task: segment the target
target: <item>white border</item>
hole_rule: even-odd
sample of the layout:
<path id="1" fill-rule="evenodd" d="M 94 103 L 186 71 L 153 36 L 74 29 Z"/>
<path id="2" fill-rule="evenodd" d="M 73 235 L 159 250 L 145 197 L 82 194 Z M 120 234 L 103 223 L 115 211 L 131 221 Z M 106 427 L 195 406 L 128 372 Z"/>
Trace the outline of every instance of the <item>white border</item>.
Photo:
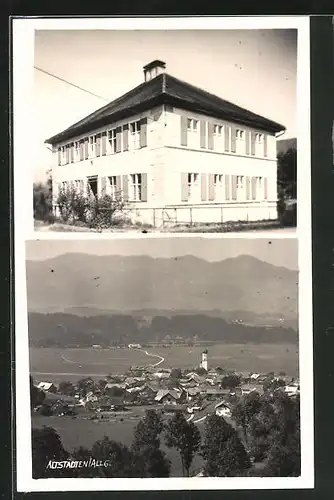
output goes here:
<path id="1" fill-rule="evenodd" d="M 313 377 L 312 287 L 311 236 L 311 177 L 310 154 L 310 108 L 309 16 L 294 17 L 172 18 L 145 18 L 47 19 L 13 19 L 13 87 L 14 119 L 14 190 L 15 270 L 16 281 L 15 294 L 16 369 L 16 439 L 17 461 L 17 490 L 21 492 L 36 491 L 72 491 L 201 490 L 314 488 Z M 25 269 L 25 240 L 29 238 L 36 239 L 92 239 L 171 238 L 176 237 L 193 238 L 294 238 L 299 238 L 299 333 L 303 341 L 299 346 L 301 393 L 301 427 L 302 453 L 301 476 L 297 478 L 228 478 L 108 479 L 43 479 L 33 480 L 31 476 L 31 445 L 29 383 L 29 363 Z M 298 29 L 297 111 L 298 115 L 298 164 L 303 166 L 298 171 L 298 220 L 297 234 L 251 233 L 218 234 L 153 234 L 145 236 L 140 234 L 48 233 L 38 233 L 33 230 L 31 191 L 26 187 L 32 185 L 32 155 L 28 155 L 33 131 L 29 127 L 32 108 L 34 38 L 34 29 L 87 29 L 157 29 L 289 29 Z"/>

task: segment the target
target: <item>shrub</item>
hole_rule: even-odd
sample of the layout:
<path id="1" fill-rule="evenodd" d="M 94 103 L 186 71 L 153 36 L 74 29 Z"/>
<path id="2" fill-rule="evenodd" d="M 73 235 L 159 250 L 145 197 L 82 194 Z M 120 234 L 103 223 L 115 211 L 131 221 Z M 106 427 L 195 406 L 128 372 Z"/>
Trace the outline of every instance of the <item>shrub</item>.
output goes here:
<path id="1" fill-rule="evenodd" d="M 125 204 L 121 199 L 115 199 L 108 195 L 103 195 L 99 197 L 85 195 L 71 187 L 60 191 L 56 201 L 59 209 L 61 220 L 66 223 L 83 224 L 91 228 L 101 229 L 108 228 L 121 222 L 119 215 L 123 211 Z"/>

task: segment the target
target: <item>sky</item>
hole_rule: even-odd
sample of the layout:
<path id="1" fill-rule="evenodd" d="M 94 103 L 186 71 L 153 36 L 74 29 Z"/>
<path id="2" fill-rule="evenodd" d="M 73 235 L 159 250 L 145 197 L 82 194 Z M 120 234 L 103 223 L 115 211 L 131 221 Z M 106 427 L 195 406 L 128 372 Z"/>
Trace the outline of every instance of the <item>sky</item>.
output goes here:
<path id="1" fill-rule="evenodd" d="M 34 177 L 36 181 L 45 179 L 45 173 L 51 166 L 51 153 L 43 141 L 66 128 L 85 116 L 125 93 L 143 82 L 143 66 L 155 59 L 164 60 L 167 73 L 284 125 L 287 129 L 282 138 L 296 137 L 296 83 L 297 61 L 297 30 L 167 30 L 161 31 L 125 30 L 94 30 L 58 31 L 40 30 L 35 33 L 35 56 L 34 87 L 35 117 L 33 146 L 35 153 Z M 39 70 L 53 74 L 104 98 L 94 97 Z"/>
<path id="2" fill-rule="evenodd" d="M 26 260 L 46 260 L 67 253 L 85 253 L 95 255 L 114 255 L 131 256 L 146 255 L 155 258 L 171 258 L 184 255 L 191 255 L 209 261 L 220 261 L 242 255 L 249 255 L 276 266 L 294 270 L 298 270 L 298 244 L 296 238 L 275 239 L 257 238 L 191 238 L 184 237 L 180 238 L 159 238 L 127 239 L 117 240 L 113 239 L 69 240 L 32 240 L 26 242 Z"/>

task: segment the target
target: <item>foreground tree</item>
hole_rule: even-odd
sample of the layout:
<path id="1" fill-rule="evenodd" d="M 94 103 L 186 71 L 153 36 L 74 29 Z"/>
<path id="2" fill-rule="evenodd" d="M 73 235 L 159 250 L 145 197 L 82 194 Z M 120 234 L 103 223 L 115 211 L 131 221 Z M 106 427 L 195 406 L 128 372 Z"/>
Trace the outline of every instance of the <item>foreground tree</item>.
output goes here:
<path id="1" fill-rule="evenodd" d="M 110 478 L 137 477 L 145 477 L 145 465 L 140 458 L 141 457 L 137 455 L 126 446 L 121 443 L 110 440 L 106 435 L 102 440 L 96 441 L 92 448 L 92 458 L 102 462 L 104 466 L 98 468 L 98 475 Z"/>
<path id="2" fill-rule="evenodd" d="M 40 478 L 57 477 L 61 477 L 68 476 L 68 470 L 47 468 L 49 461 L 62 461 L 67 459 L 69 455 L 63 446 L 59 435 L 55 429 L 51 427 L 45 427 L 37 429 L 32 428 L 32 470 L 34 479 Z"/>
<path id="3" fill-rule="evenodd" d="M 249 427 L 250 423 L 255 415 L 260 411 L 261 407 L 261 398 L 259 394 L 254 391 L 249 394 L 242 396 L 238 402 L 234 407 L 232 411 L 232 417 L 233 419 L 242 431 L 244 440 L 247 446 L 249 439 Z"/>
<path id="4" fill-rule="evenodd" d="M 174 448 L 179 451 L 181 459 L 183 476 L 189 477 L 190 468 L 195 455 L 199 448 L 201 443 L 201 436 L 199 430 L 193 422 L 187 422 L 183 414 L 181 413 L 176 413 L 169 421 L 166 427 L 165 441 L 167 446 L 170 448 Z"/>
<path id="5" fill-rule="evenodd" d="M 145 468 L 144 477 L 169 477 L 170 469 L 170 463 L 165 454 L 160 448 L 160 435 L 163 430 L 163 424 L 160 413 L 153 410 L 148 410 L 145 415 L 145 416 L 137 425 L 134 432 L 134 437 L 131 449 L 136 456 L 141 460 Z"/>
<path id="6" fill-rule="evenodd" d="M 281 391 L 276 391 L 269 397 L 265 395 L 262 398 L 260 411 L 256 414 L 250 423 L 249 427 L 250 439 L 250 451 L 255 461 L 264 462 L 267 475 L 278 476 L 296 476 L 300 475 L 300 427 L 299 398 L 294 399 L 289 397 Z"/>
<path id="7" fill-rule="evenodd" d="M 244 446 L 237 433 L 234 428 L 221 417 L 214 415 L 210 415 L 206 421 L 205 436 L 204 443 L 202 447 L 202 456 L 204 460 L 204 473 L 206 476 L 223 477 L 230 477 L 246 475 L 248 470 L 251 466 L 249 458 Z"/>
<path id="8" fill-rule="evenodd" d="M 41 182 L 34 183 L 33 188 L 33 201 L 34 219 L 41 220 L 49 222 L 53 220 L 52 209 L 52 179 L 50 175 L 49 175 L 45 183 Z"/>

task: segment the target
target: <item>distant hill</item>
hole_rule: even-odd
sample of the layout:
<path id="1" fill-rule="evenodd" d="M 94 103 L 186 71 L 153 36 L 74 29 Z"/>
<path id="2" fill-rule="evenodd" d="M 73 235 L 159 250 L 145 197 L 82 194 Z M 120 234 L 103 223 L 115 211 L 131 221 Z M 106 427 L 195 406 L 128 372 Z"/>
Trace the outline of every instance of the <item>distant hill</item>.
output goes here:
<path id="1" fill-rule="evenodd" d="M 30 345 L 36 347 L 89 347 L 95 343 L 103 346 L 120 345 L 127 345 L 133 342 L 144 344 L 150 342 L 166 343 L 171 341 L 181 343 L 191 344 L 197 341 L 235 343 L 286 343 L 297 344 L 298 333 L 290 328 L 285 328 L 281 326 L 271 327 L 245 326 L 238 323 L 228 323 L 222 318 L 207 316 L 203 314 L 180 315 L 166 317 L 161 315 L 156 316 L 144 323 L 141 318 L 128 315 L 106 315 L 83 317 L 61 313 L 42 314 L 30 312 L 28 316 Z"/>

